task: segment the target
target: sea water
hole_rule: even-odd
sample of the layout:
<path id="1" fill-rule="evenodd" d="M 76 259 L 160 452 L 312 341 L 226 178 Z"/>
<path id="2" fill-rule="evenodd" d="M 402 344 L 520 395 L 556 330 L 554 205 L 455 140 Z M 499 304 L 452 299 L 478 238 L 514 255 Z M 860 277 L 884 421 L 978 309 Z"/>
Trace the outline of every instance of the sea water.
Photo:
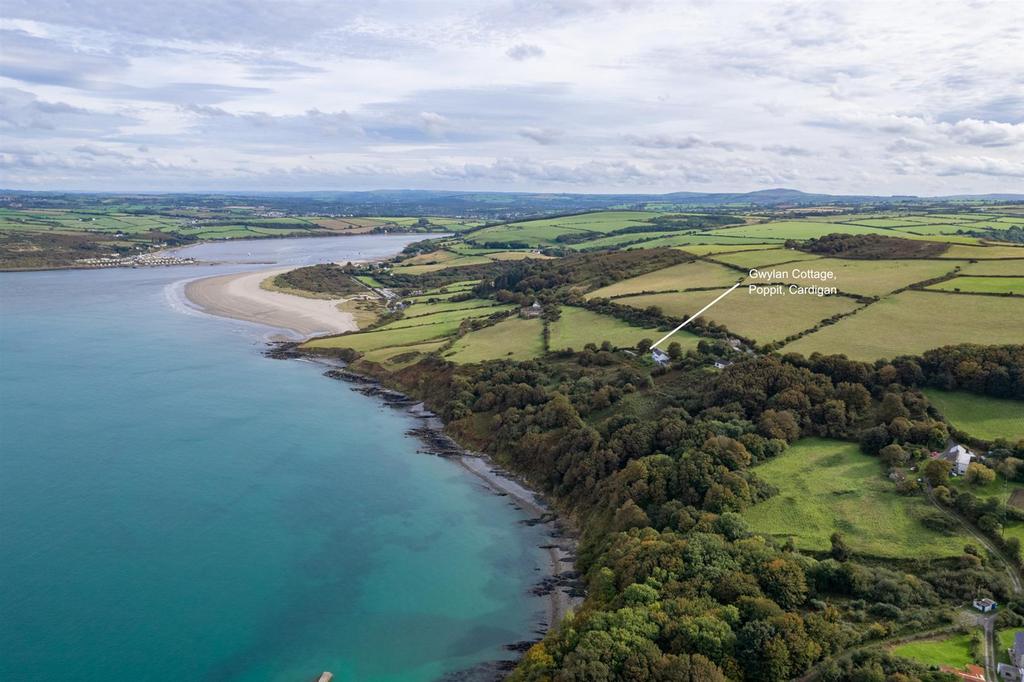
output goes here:
<path id="1" fill-rule="evenodd" d="M 261 355 L 269 329 L 191 312 L 177 299 L 183 280 L 254 266 L 228 265 L 151 269 L 121 269 L 0 274 L 0 679 L 100 681 L 272 680 L 303 682 L 328 669 L 340 680 L 428 680 L 510 655 L 502 645 L 531 637 L 546 604 L 528 593 L 544 563 L 542 530 L 521 523 L 527 516 L 450 461 L 417 452 L 418 441 L 404 434 L 416 421 L 321 375 L 324 368 L 308 362 L 270 360 Z M 316 262 L 328 248 L 334 260 L 396 252 L 410 237 L 362 237 L 315 242 L 304 251 L 292 240 L 231 245 L 235 256 L 273 262 Z"/>

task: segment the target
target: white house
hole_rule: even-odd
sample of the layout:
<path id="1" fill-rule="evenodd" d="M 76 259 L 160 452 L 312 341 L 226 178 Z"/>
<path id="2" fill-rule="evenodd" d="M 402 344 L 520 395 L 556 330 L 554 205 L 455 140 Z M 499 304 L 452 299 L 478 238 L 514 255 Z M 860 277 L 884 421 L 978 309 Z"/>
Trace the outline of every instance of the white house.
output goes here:
<path id="1" fill-rule="evenodd" d="M 973 600 L 973 607 L 977 610 L 983 613 L 987 613 L 995 609 L 997 605 L 997 603 L 991 599 L 987 598 L 982 598 Z"/>
<path id="2" fill-rule="evenodd" d="M 727 361 L 721 360 L 715 360 L 714 367 L 718 369 L 724 369 L 732 365 L 732 363 Z"/>
<path id="3" fill-rule="evenodd" d="M 974 454 L 960 444 L 954 444 L 940 455 L 943 460 L 948 461 L 952 464 L 952 473 L 958 475 L 962 475 L 966 472 L 969 465 L 974 456 Z"/>
<path id="4" fill-rule="evenodd" d="M 651 356 L 654 361 L 659 365 L 666 366 L 670 363 L 670 359 L 667 353 L 657 348 L 651 348 Z"/>

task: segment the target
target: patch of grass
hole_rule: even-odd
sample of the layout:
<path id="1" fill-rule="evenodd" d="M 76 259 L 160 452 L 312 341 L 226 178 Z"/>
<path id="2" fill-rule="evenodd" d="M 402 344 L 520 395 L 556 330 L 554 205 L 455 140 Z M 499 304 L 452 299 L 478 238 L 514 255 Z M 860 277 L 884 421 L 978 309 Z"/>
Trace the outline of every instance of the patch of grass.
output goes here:
<path id="1" fill-rule="evenodd" d="M 1024 295 L 1024 276 L 1018 278 L 1008 277 L 959 276 L 953 279 L 929 286 L 928 289 L 947 291 L 956 291 L 980 293 L 1008 293 Z M 1024 266 L 1024 261 L 1020 261 L 1021 265 Z"/>
<path id="2" fill-rule="evenodd" d="M 741 286 L 702 315 L 703 319 L 724 325 L 733 332 L 762 343 L 785 339 L 791 335 L 805 330 L 834 315 L 854 310 L 859 304 L 852 299 L 836 296 L 817 297 L 800 295 L 764 296 L 749 294 L 746 286 Z M 617 303 L 639 308 L 658 306 L 664 313 L 677 317 L 692 315 L 712 301 L 720 293 L 715 291 L 698 291 L 637 296 L 618 299 Z"/>
<path id="3" fill-rule="evenodd" d="M 395 329 L 402 329 L 408 327 L 435 324 L 442 322 L 457 322 L 465 319 L 481 317 L 487 317 L 495 313 L 510 309 L 515 307 L 507 304 L 497 305 L 492 304 L 478 307 L 465 307 L 448 310 L 439 309 L 435 312 L 419 315 L 415 317 L 404 317 L 381 327 L 382 330 Z M 472 302 L 464 302 L 471 306 Z"/>
<path id="4" fill-rule="evenodd" d="M 469 235 L 469 241 L 478 244 L 505 242 L 521 242 L 531 246 L 554 245 L 559 235 L 574 233 L 592 233 L 596 239 L 604 233 L 627 227 L 646 224 L 649 219 L 662 214 L 652 212 L 632 211 L 604 211 L 577 215 L 527 221 L 485 228 Z"/>
<path id="5" fill-rule="evenodd" d="M 538 319 L 525 319 L 514 317 L 502 321 L 494 325 L 466 334 L 455 342 L 450 350 L 444 353 L 445 358 L 458 363 L 472 363 L 495 359 L 527 360 L 543 355 L 542 322 Z"/>
<path id="6" fill-rule="evenodd" d="M 459 328 L 461 320 L 451 320 L 432 324 L 393 329 L 383 329 L 314 339 L 302 344 L 301 348 L 350 348 L 361 352 L 365 352 L 382 348 L 417 344 L 430 340 L 452 336 Z"/>
<path id="7" fill-rule="evenodd" d="M 780 221 L 761 224 L 719 229 L 708 233 L 718 235 L 754 237 L 783 241 L 787 239 L 808 239 L 834 233 L 857 234 L 875 234 L 884 235 L 890 233 L 886 230 L 865 226 L 806 221 Z"/>
<path id="8" fill-rule="evenodd" d="M 1024 632 L 1024 629 L 1014 628 L 1016 629 L 1000 629 L 997 633 L 997 649 L 996 653 L 997 659 L 997 663 L 1010 663 L 1008 651 L 1014 644 L 1016 634 L 1020 632 Z"/>
<path id="9" fill-rule="evenodd" d="M 963 669 L 968 665 L 977 663 L 972 654 L 970 634 L 959 634 L 951 637 L 913 641 L 895 647 L 891 650 L 893 654 L 930 666 L 949 666 L 956 669 Z"/>
<path id="10" fill-rule="evenodd" d="M 955 244 L 939 257 L 949 259 L 974 260 L 1005 259 L 1009 258 L 1024 259 L 1024 246 L 974 246 Z"/>
<path id="11" fill-rule="evenodd" d="M 927 389 L 923 392 L 943 416 L 959 429 L 979 438 L 990 440 L 1002 437 L 1014 442 L 1024 437 L 1024 402 L 983 396 L 965 392 L 942 391 L 937 389 Z"/>
<path id="12" fill-rule="evenodd" d="M 993 260 L 981 261 L 974 263 L 963 264 L 961 272 L 966 275 L 1002 275 L 1019 276 L 1024 277 L 1024 260 Z"/>
<path id="13" fill-rule="evenodd" d="M 835 286 L 842 292 L 868 296 L 877 296 L 886 294 L 914 283 L 936 278 L 951 272 L 956 265 L 947 261 L 931 260 L 904 260 L 898 261 L 862 260 L 831 258 L 823 258 L 811 263 L 801 263 L 779 266 L 779 270 L 809 269 L 830 271 L 835 274 L 835 280 L 828 282 L 825 286 Z M 788 277 L 777 280 L 787 283 L 807 284 L 810 280 Z"/>
<path id="14" fill-rule="evenodd" d="M 891 558 L 934 558 L 960 555 L 967 538 L 960 535 L 946 535 L 926 528 L 918 520 L 931 509 L 923 498 L 899 496 L 885 475 L 878 459 L 861 453 L 857 444 L 808 437 L 795 443 L 777 458 L 754 468 L 755 475 L 778 488 L 777 495 L 748 509 L 744 515 L 754 532 L 781 539 L 792 537 L 798 548 L 814 551 L 829 550 L 831 534 L 839 530 L 855 553 Z"/>
<path id="15" fill-rule="evenodd" d="M 952 294 L 923 291 L 906 291 L 872 304 L 835 324 L 803 337 L 785 346 L 782 352 L 844 354 L 853 359 L 867 361 L 907 354 L 916 354 L 945 345 L 964 343 L 993 344 L 1019 343 L 1024 337 L 1024 299 Z"/>
<path id="16" fill-rule="evenodd" d="M 428 354 L 438 350 L 447 343 L 447 340 L 442 340 L 404 346 L 386 347 L 370 351 L 364 354 L 360 361 L 374 362 L 382 365 L 390 371 L 395 371 L 419 361 Z"/>
<path id="17" fill-rule="evenodd" d="M 737 281 L 742 274 L 723 266 L 702 261 L 695 261 L 672 266 L 620 281 L 587 294 L 587 298 L 604 297 L 611 297 L 619 295 L 644 292 L 671 291 L 702 287 L 726 287 Z"/>
<path id="18" fill-rule="evenodd" d="M 550 349 L 555 350 L 570 348 L 580 350 L 588 343 L 592 342 L 599 345 L 604 341 L 608 341 L 615 347 L 627 348 L 634 347 L 641 339 L 648 338 L 655 342 L 667 332 L 652 328 L 633 327 L 624 321 L 577 307 L 566 306 L 561 308 L 561 317 L 550 325 Z M 682 330 L 673 336 L 671 340 L 679 342 L 684 350 L 696 348 L 699 338 Z"/>
<path id="19" fill-rule="evenodd" d="M 761 267 L 781 263 L 788 263 L 792 261 L 802 261 L 818 259 L 820 255 L 796 250 L 781 248 L 770 248 L 772 249 L 725 254 L 720 254 L 711 256 L 714 260 L 745 268 Z"/>

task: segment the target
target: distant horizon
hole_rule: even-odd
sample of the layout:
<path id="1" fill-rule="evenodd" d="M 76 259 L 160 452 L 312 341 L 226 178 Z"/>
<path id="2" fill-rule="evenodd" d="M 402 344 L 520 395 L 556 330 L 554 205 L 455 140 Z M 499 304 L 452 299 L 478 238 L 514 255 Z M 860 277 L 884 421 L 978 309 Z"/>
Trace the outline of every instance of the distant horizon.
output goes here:
<path id="1" fill-rule="evenodd" d="M 976 197 L 998 196 L 1024 200 L 1024 192 L 979 192 L 931 195 L 904 193 L 882 194 L 843 192 L 825 192 L 809 191 L 791 187 L 769 187 L 746 191 L 724 190 L 676 190 L 652 192 L 639 191 L 591 192 L 584 191 L 464 189 L 398 187 L 380 187 L 372 189 L 348 189 L 344 188 L 322 189 L 207 189 L 181 190 L 97 190 L 54 188 L 24 188 L 2 187 L 0 193 L 53 194 L 171 196 L 180 195 L 241 196 L 323 194 L 340 194 L 411 193 L 472 195 L 477 194 L 593 196 L 658 197 L 674 195 L 735 195 L 739 196 L 775 192 L 793 192 L 809 196 L 846 197 L 866 197 L 884 199 L 948 199 Z"/>

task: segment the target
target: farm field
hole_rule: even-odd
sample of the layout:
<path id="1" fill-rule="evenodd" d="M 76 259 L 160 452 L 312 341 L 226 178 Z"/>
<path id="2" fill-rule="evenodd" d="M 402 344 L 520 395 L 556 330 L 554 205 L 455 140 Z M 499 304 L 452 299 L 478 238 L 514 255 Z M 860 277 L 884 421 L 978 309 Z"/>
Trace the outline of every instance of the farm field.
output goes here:
<path id="1" fill-rule="evenodd" d="M 872 304 L 852 315 L 786 345 L 782 352 L 846 354 L 851 359 L 867 361 L 907 354 L 916 354 L 948 344 L 965 343 L 992 344 L 1019 343 L 1024 336 L 1024 299 L 965 295 L 923 291 L 905 291 Z"/>
<path id="2" fill-rule="evenodd" d="M 365 353 L 361 359 L 363 361 L 375 362 L 381 364 L 388 370 L 393 371 L 417 362 L 425 355 L 438 350 L 449 341 L 445 339 L 443 340 L 411 345 L 379 348 Z"/>
<path id="3" fill-rule="evenodd" d="M 524 319 L 512 317 L 491 326 L 466 334 L 456 341 L 450 350 L 444 353 L 444 358 L 460 364 L 480 362 L 495 359 L 525 360 L 537 357 L 543 354 L 542 323 L 538 318 Z"/>
<path id="4" fill-rule="evenodd" d="M 872 227 L 822 222 L 800 221 L 778 221 L 761 224 L 724 228 L 712 231 L 707 234 L 723 236 L 741 236 L 751 238 L 761 238 L 782 241 L 789 239 L 809 239 L 832 233 L 891 235 L 891 231 Z"/>
<path id="5" fill-rule="evenodd" d="M 471 298 L 471 299 L 457 302 L 445 301 L 438 301 L 431 303 L 414 303 L 406 307 L 403 311 L 404 319 L 416 318 L 424 315 L 429 315 L 444 312 L 464 310 L 483 307 L 492 307 L 496 305 L 495 301 L 487 299 L 482 299 Z"/>
<path id="6" fill-rule="evenodd" d="M 454 258 L 448 258 L 437 262 L 421 264 L 399 265 L 393 268 L 393 272 L 400 274 L 422 274 L 442 270 L 450 267 L 454 267 L 486 264 L 492 261 L 490 258 L 481 256 L 458 256 L 453 254 Z"/>
<path id="7" fill-rule="evenodd" d="M 869 296 L 879 296 L 915 283 L 935 278 L 951 272 L 956 265 L 947 261 L 933 260 L 911 260 L 889 261 L 824 258 L 809 263 L 801 263 L 778 267 L 781 271 L 795 268 L 833 271 L 837 277 L 826 286 L 836 286 L 841 292 Z M 778 280 L 787 283 L 806 284 L 808 280 L 789 277 Z"/>
<path id="8" fill-rule="evenodd" d="M 510 309 L 511 305 L 496 305 L 488 300 L 489 305 L 471 307 L 474 302 L 465 302 L 467 307 L 450 310 L 442 310 L 434 313 L 424 314 L 414 317 L 404 317 L 384 325 L 377 329 L 386 330 L 401 329 L 409 327 L 434 324 L 445 322 L 460 322 L 465 319 L 481 317 L 487 317 L 495 313 Z"/>
<path id="9" fill-rule="evenodd" d="M 894 647 L 891 651 L 895 655 L 915 661 L 928 666 L 948 666 L 958 669 L 962 669 L 969 665 L 977 663 L 972 654 L 970 636 L 966 634 L 958 634 L 950 637 L 914 641 Z"/>
<path id="10" fill-rule="evenodd" d="M 1024 276 L 1020 277 L 959 276 L 949 280 L 931 285 L 928 289 L 944 291 L 955 291 L 981 293 L 1013 294 L 1024 295 Z"/>
<path id="11" fill-rule="evenodd" d="M 975 260 L 996 259 L 1005 259 L 1009 258 L 1024 259 L 1024 246 L 1005 246 L 1001 245 L 993 246 L 973 246 L 954 244 L 938 258 L 947 259 Z"/>
<path id="12" fill-rule="evenodd" d="M 777 495 L 748 509 L 743 513 L 753 532 L 780 539 L 793 537 L 797 548 L 813 551 L 829 550 L 831 534 L 840 530 L 854 552 L 873 556 L 895 558 L 934 558 L 960 555 L 966 538 L 960 535 L 946 535 L 926 528 L 918 520 L 931 509 L 925 499 L 898 495 L 876 458 L 861 453 L 857 444 L 823 439 L 807 438 L 796 442 L 778 457 L 754 468 L 755 475 L 778 488 Z"/>
<path id="13" fill-rule="evenodd" d="M 924 393 L 944 417 L 957 428 L 981 439 L 990 440 L 1002 437 L 1014 442 L 1024 438 L 1024 402 L 1006 399 L 1001 399 L 964 392 L 943 391 L 936 389 L 925 389 Z"/>
<path id="14" fill-rule="evenodd" d="M 595 238 L 604 233 L 627 227 L 647 224 L 648 219 L 662 214 L 651 212 L 627 211 L 606 211 L 599 212 L 506 224 L 482 229 L 469 235 L 467 240 L 476 244 L 504 242 L 521 242 L 534 246 L 555 244 L 558 235 L 570 233 L 594 233 Z"/>
<path id="15" fill-rule="evenodd" d="M 693 261 L 672 266 L 621 281 L 586 294 L 586 298 L 611 297 L 643 292 L 678 291 L 690 288 L 727 287 L 738 280 L 743 274 L 723 266 L 702 261 Z"/>
<path id="16" fill-rule="evenodd" d="M 552 350 L 562 350 L 568 348 L 580 350 L 588 343 L 600 344 L 604 341 L 609 341 L 614 347 L 625 348 L 634 347 L 641 339 L 648 338 L 655 342 L 667 332 L 653 328 L 632 327 L 624 321 L 577 307 L 562 306 L 560 319 L 549 325 L 550 337 L 549 345 Z M 699 338 L 682 330 L 673 336 L 671 341 L 678 341 L 684 349 L 695 348 Z"/>
<path id="17" fill-rule="evenodd" d="M 717 234 L 710 232 L 703 232 L 692 235 L 686 234 L 661 237 L 626 247 L 628 249 L 651 248 L 698 245 L 722 245 L 730 247 L 729 250 L 746 245 L 764 245 L 769 244 L 778 245 L 778 240 L 771 240 L 763 238 L 732 235 Z"/>
<path id="18" fill-rule="evenodd" d="M 1024 260 L 989 260 L 972 263 L 967 263 L 962 265 L 961 273 L 965 275 L 1004 275 L 1024 277 Z"/>
<path id="19" fill-rule="evenodd" d="M 703 255 L 730 254 L 748 251 L 764 251 L 768 249 L 776 249 L 781 248 L 776 245 L 769 245 L 757 243 L 747 244 L 736 243 L 722 244 L 699 244 L 687 245 L 674 248 L 696 255 Z"/>
<path id="20" fill-rule="evenodd" d="M 745 286 L 741 286 L 704 314 L 703 318 L 726 326 L 731 331 L 762 343 L 780 340 L 814 326 L 819 322 L 834 315 L 849 312 L 861 305 L 849 298 L 838 296 L 828 296 L 824 297 L 791 295 L 766 297 L 749 294 Z M 694 313 L 713 300 L 718 293 L 711 291 L 669 293 L 626 297 L 616 302 L 641 309 L 652 305 L 660 307 L 666 314 L 681 317 Z"/>
<path id="21" fill-rule="evenodd" d="M 822 255 L 782 248 L 773 248 L 764 250 L 750 251 L 728 254 L 720 254 L 712 256 L 714 260 L 745 268 L 753 268 L 782 263 L 820 259 Z"/>
<path id="22" fill-rule="evenodd" d="M 389 347 L 418 344 L 422 342 L 452 335 L 459 329 L 461 320 L 452 320 L 403 328 L 384 329 L 313 339 L 304 343 L 301 347 L 315 349 L 350 348 L 360 352 L 364 352 Z"/>

